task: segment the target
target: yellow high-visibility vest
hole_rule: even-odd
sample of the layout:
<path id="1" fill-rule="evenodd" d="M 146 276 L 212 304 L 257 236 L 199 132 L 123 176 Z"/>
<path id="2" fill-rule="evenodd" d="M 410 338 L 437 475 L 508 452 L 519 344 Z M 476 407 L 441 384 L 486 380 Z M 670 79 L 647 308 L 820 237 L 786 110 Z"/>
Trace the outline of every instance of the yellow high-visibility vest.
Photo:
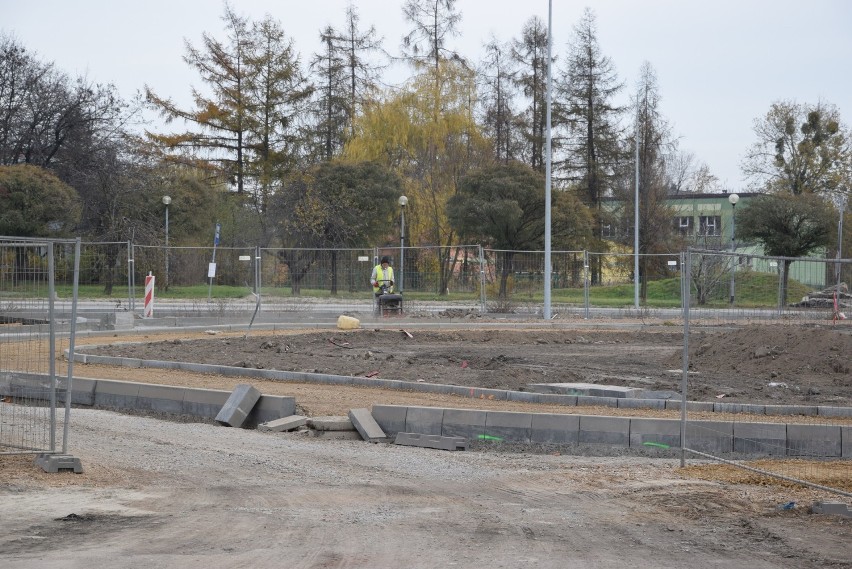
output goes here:
<path id="1" fill-rule="evenodd" d="M 376 276 L 375 280 L 380 283 L 383 281 L 394 281 L 394 273 L 393 269 L 390 265 L 386 270 L 382 268 L 381 263 L 374 268 L 374 272 Z M 380 290 L 380 286 L 373 286 L 374 293 L 378 293 Z M 393 286 L 388 289 L 389 293 L 393 291 Z"/>

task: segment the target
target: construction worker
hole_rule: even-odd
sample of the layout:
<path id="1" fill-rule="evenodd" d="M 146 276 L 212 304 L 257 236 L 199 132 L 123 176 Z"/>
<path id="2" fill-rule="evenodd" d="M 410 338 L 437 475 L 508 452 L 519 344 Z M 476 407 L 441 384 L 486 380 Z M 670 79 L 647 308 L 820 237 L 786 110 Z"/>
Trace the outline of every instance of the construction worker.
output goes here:
<path id="1" fill-rule="evenodd" d="M 393 293 L 394 277 L 394 273 L 393 269 L 390 265 L 389 256 L 383 256 L 380 263 L 373 268 L 370 281 L 373 287 L 374 295 L 378 298 L 383 292 L 381 288 L 383 285 L 387 287 L 384 292 Z"/>

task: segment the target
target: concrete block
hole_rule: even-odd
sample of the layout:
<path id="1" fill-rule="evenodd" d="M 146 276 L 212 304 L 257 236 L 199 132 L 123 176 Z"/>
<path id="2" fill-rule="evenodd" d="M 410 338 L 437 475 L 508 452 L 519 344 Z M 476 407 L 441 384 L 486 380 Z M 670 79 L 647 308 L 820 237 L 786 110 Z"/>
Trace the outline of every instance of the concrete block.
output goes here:
<path id="1" fill-rule="evenodd" d="M 486 433 L 486 411 L 481 410 L 453 409 L 444 409 L 441 436 L 456 437 L 464 437 L 471 440 L 475 439 L 480 435 Z"/>
<path id="2" fill-rule="evenodd" d="M 579 431 L 579 443 L 600 444 L 608 444 L 622 446 L 629 446 L 630 419 L 625 417 L 591 416 L 584 415 L 580 416 Z"/>
<path id="3" fill-rule="evenodd" d="M 577 444 L 579 440 L 579 433 L 580 415 L 573 415 L 533 413 L 532 417 L 530 433 L 530 443 Z"/>
<path id="4" fill-rule="evenodd" d="M 577 396 L 568 395 L 537 393 L 513 391 L 507 391 L 507 400 L 542 404 L 547 403 L 570 406 L 577 406 Z"/>
<path id="5" fill-rule="evenodd" d="M 818 406 L 796 405 L 765 405 L 765 415 L 792 415 L 815 416 L 818 414 Z"/>
<path id="6" fill-rule="evenodd" d="M 842 452 L 841 441 L 841 427 L 837 425 L 813 425 L 787 424 L 787 456 L 840 457 Z"/>
<path id="7" fill-rule="evenodd" d="M 782 423 L 765 423 L 735 422 L 733 426 L 733 451 L 739 453 L 766 455 L 778 455 L 782 456 L 786 455 L 787 432 L 787 425 Z"/>
<path id="8" fill-rule="evenodd" d="M 485 433 L 486 437 L 497 437 L 506 442 L 512 442 L 529 443 L 532 424 L 532 413 L 527 413 L 492 411 L 487 411 L 486 416 Z"/>
<path id="9" fill-rule="evenodd" d="M 377 442 L 386 440 L 387 436 L 375 420 L 369 410 L 365 408 L 351 409 L 348 414 L 349 419 L 354 427 L 360 434 L 363 439 L 369 442 Z"/>
<path id="10" fill-rule="evenodd" d="M 841 426 L 841 454 L 842 458 L 852 458 L 852 426 Z"/>
<path id="11" fill-rule="evenodd" d="M 756 414 L 761 415 L 766 414 L 765 409 L 766 405 L 737 403 L 721 402 L 716 402 L 714 405 L 714 412 L 721 413 L 735 413 Z"/>
<path id="12" fill-rule="evenodd" d="M 63 471 L 72 471 L 75 473 L 82 473 L 83 469 L 79 458 L 68 455 L 56 454 L 47 454 L 43 453 L 36 456 L 35 460 L 35 464 L 41 467 L 45 472 L 52 473 L 57 473 Z"/>
<path id="13" fill-rule="evenodd" d="M 142 410 L 149 410 L 166 413 L 181 414 L 183 407 L 183 401 L 185 389 L 186 388 L 154 384 L 139 384 L 139 391 L 137 397 L 137 404 L 136 408 Z"/>
<path id="14" fill-rule="evenodd" d="M 96 385 L 95 394 L 95 405 L 100 406 L 116 408 L 135 408 L 139 390 L 139 384 L 137 383 L 109 380 L 99 380 Z"/>
<path id="15" fill-rule="evenodd" d="M 407 410 L 407 406 L 381 405 L 372 405 L 372 416 L 387 435 L 391 436 L 399 432 L 406 430 L 405 425 Z"/>
<path id="16" fill-rule="evenodd" d="M 315 430 L 322 431 L 352 431 L 356 430 L 351 420 L 345 416 L 321 416 L 321 417 L 307 418 L 307 426 Z"/>
<path id="17" fill-rule="evenodd" d="M 679 419 L 630 418 L 630 424 L 629 443 L 630 447 L 637 448 L 647 447 L 654 448 L 660 448 L 660 444 L 667 447 L 680 448 L 681 444 L 681 423 Z"/>
<path id="18" fill-rule="evenodd" d="M 466 450 L 468 444 L 466 439 L 462 437 L 446 437 L 438 435 L 428 435 L 417 433 L 411 433 L 401 432 L 396 434 L 395 444 L 402 445 L 453 451 L 458 450 Z"/>
<path id="19" fill-rule="evenodd" d="M 410 406 L 406 412 L 405 432 L 432 435 L 441 435 L 444 409 L 428 407 Z"/>
<path id="20" fill-rule="evenodd" d="M 665 409 L 666 401 L 663 399 L 643 399 L 623 398 L 617 400 L 617 407 L 620 408 L 662 409 Z"/>
<path id="21" fill-rule="evenodd" d="M 188 415 L 210 419 L 214 419 L 224 406 L 230 395 L 227 391 L 192 388 L 185 388 L 184 397 L 182 408 L 182 413 Z"/>
<path id="22" fill-rule="evenodd" d="M 548 393 L 568 395 L 604 397 L 613 397 L 618 398 L 631 397 L 640 391 L 638 388 L 588 383 L 535 383 L 527 385 L 530 391 L 541 393 Z"/>
<path id="23" fill-rule="evenodd" d="M 698 412 L 714 412 L 714 402 L 687 401 L 687 411 Z M 670 399 L 666 401 L 665 409 L 669 410 L 680 410 L 682 401 L 679 399 Z"/>
<path id="24" fill-rule="evenodd" d="M 816 514 L 835 515 L 852 518 L 852 510 L 847 504 L 839 502 L 814 502 L 811 508 L 811 511 Z"/>
<path id="25" fill-rule="evenodd" d="M 249 384 L 239 384 L 234 389 L 225 404 L 215 418 L 215 421 L 223 425 L 234 427 L 241 427 L 254 406 L 260 398 L 261 394 L 256 388 Z"/>
<path id="26" fill-rule="evenodd" d="M 852 417 L 852 407 L 844 407 L 822 406 L 818 406 L 818 416 L 835 417 Z"/>
<path id="27" fill-rule="evenodd" d="M 614 408 L 618 406 L 618 398 L 613 397 L 595 396 L 577 396 L 577 406 L 597 406 L 612 407 Z"/>
<path id="28" fill-rule="evenodd" d="M 290 396 L 261 395 L 257 402 L 247 416 L 243 426 L 250 427 L 254 427 L 260 424 L 283 417 L 294 415 L 296 406 L 294 397 Z"/>
<path id="29" fill-rule="evenodd" d="M 290 431 L 302 426 L 306 425 L 307 417 L 299 415 L 293 415 L 286 417 L 284 417 L 267 422 L 259 424 L 257 430 L 261 431 L 276 432 Z"/>
<path id="30" fill-rule="evenodd" d="M 712 454 L 719 453 L 730 453 L 733 449 L 733 422 L 715 421 L 702 421 L 688 420 L 686 427 L 686 439 L 683 443 L 683 447 Z"/>

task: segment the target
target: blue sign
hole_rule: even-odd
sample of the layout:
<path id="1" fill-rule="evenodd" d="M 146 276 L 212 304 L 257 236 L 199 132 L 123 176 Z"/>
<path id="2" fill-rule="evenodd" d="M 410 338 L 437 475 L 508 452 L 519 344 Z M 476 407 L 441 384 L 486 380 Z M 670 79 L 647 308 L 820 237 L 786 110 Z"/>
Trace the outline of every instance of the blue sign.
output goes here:
<path id="1" fill-rule="evenodd" d="M 215 227 L 214 243 L 214 247 L 218 245 L 220 240 L 220 231 L 221 227 L 219 223 L 217 223 Z"/>

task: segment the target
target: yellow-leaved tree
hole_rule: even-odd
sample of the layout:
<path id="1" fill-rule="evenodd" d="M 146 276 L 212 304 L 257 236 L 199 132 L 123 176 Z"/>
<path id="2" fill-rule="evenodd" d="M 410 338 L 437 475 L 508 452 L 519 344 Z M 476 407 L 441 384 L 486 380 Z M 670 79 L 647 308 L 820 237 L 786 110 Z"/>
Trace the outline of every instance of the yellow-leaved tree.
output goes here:
<path id="1" fill-rule="evenodd" d="M 401 91 L 391 93 L 382 100 L 365 106 L 363 114 L 355 120 L 354 137 L 347 143 L 344 153 L 346 159 L 358 161 L 373 160 L 381 162 L 401 176 L 409 203 L 406 214 L 406 233 L 413 238 L 406 243 L 434 246 L 435 263 L 438 269 L 437 292 L 445 295 L 449 278 L 459 261 L 460 249 L 454 246 L 458 237 L 448 222 L 447 201 L 456 194 L 459 180 L 470 170 L 481 166 L 491 160 L 487 143 L 476 125 L 473 114 L 476 97 L 474 72 L 458 59 L 441 59 L 437 66 L 424 67 Z M 406 272 L 412 269 L 418 258 L 406 259 Z M 389 241 L 398 235 L 394 231 L 386 236 Z"/>

